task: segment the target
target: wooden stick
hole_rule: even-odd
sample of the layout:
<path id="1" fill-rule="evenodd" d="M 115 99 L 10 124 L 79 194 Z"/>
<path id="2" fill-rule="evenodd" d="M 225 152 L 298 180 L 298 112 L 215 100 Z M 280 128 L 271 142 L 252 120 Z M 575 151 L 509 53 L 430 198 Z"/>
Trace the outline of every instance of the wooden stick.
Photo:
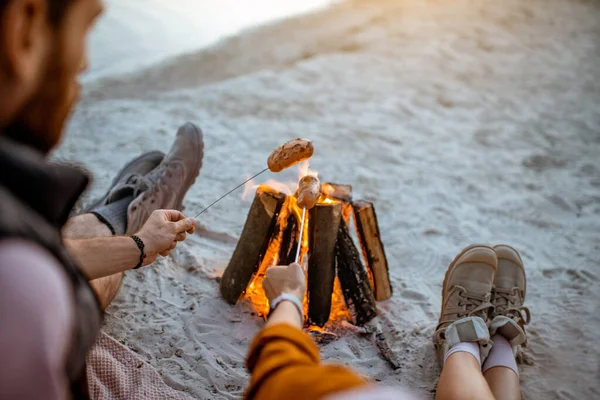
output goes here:
<path id="1" fill-rule="evenodd" d="M 246 180 L 235 187 L 212 203 L 197 214 L 194 218 L 195 219 L 205 212 L 217 203 L 232 193 L 236 190 L 240 188 L 244 185 L 268 170 L 268 168 L 265 168 L 265 169 L 251 177 Z"/>
<path id="2" fill-rule="evenodd" d="M 361 261 L 359 252 L 352 240 L 346 223 L 342 220 L 339 227 L 336 247 L 337 265 L 337 272 L 340 282 L 346 303 L 354 312 L 355 320 L 355 324 L 361 326 L 368 322 L 376 316 L 377 312 L 376 304 L 369 278 L 367 271 Z"/>
<path id="3" fill-rule="evenodd" d="M 244 227 L 236 248 L 222 277 L 220 285 L 220 290 L 224 299 L 231 304 L 235 304 L 248 285 L 253 275 L 257 270 L 265 254 L 274 231 L 278 216 L 285 199 L 285 194 L 262 190 L 259 188 L 252 204 Z"/>
<path id="4" fill-rule="evenodd" d="M 308 285 L 308 315 L 310 323 L 322 327 L 329 319 L 335 275 L 335 245 L 341 217 L 342 204 L 318 204 L 309 211 L 309 234 Z"/>
<path id="5" fill-rule="evenodd" d="M 397 355 L 393 351 L 389 343 L 388 336 L 386 332 L 380 323 L 373 323 L 370 327 L 373 335 L 373 339 L 375 344 L 379 351 L 380 357 L 384 360 L 395 370 L 400 369 L 400 361 Z"/>
<path id="6" fill-rule="evenodd" d="M 379 228 L 375 211 L 372 203 L 360 200 L 352 203 L 355 217 L 357 233 L 364 256 L 367 267 L 372 272 L 375 298 L 378 301 L 386 300 L 392 296 L 392 289 L 389 277 L 389 273 L 388 264 L 380 234 Z"/>

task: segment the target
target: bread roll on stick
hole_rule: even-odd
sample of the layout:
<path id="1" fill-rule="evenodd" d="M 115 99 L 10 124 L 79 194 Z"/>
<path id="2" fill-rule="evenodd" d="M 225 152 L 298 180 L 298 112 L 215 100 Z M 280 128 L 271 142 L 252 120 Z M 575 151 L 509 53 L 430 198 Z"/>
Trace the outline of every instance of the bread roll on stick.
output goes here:
<path id="1" fill-rule="evenodd" d="M 310 140 L 298 138 L 287 142 L 274 150 L 268 160 L 268 168 L 273 172 L 279 172 L 311 157 L 315 151 L 312 143 Z"/>

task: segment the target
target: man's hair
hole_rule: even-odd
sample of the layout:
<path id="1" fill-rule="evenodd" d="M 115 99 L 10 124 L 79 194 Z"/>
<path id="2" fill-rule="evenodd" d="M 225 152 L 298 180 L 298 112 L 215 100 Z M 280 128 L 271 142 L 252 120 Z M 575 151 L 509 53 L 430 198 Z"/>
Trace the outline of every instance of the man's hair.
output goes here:
<path id="1" fill-rule="evenodd" d="M 49 10 L 49 17 L 50 21 L 54 26 L 58 26 L 62 20 L 65 12 L 68 7 L 74 0 L 45 0 L 48 2 Z M 1 16 L 6 7 L 12 0 L 0 0 L 0 14 Z"/>

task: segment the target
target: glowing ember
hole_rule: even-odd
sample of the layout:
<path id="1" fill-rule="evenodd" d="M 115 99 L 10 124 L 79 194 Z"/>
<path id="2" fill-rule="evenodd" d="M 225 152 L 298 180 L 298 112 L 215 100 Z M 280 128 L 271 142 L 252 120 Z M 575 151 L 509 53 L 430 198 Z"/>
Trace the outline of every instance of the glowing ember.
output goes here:
<path id="1" fill-rule="evenodd" d="M 305 184 L 305 180 L 286 183 L 272 181 L 260 186 L 251 181 L 245 185 L 244 198 L 254 193 L 254 199 L 238 244 L 220 282 L 222 297 L 232 305 L 244 298 L 258 315 L 266 319 L 270 307 L 262 285 L 267 269 L 276 265 L 287 265 L 297 260 L 305 272 L 310 272 L 310 300 L 308 291 L 302 300 L 305 320 L 318 325 L 307 327 L 324 338 L 332 335 L 326 330 L 334 330 L 349 323 L 363 326 L 377 316 L 376 299 L 386 300 L 392 295 L 387 261 L 381 240 L 373 203 L 362 200 L 352 200 L 352 186 L 335 183 L 323 183 L 321 194 L 316 207 L 303 215 L 303 210 L 299 207 L 297 194 L 299 183 Z M 299 164 L 299 178 L 318 175 L 309 169 L 308 161 Z M 315 190 L 311 189 L 311 207 L 315 202 Z M 303 236 L 299 237 L 300 227 L 304 225 Z M 363 252 L 362 257 L 356 243 L 357 239 Z M 356 230 L 354 235 L 350 229 L 353 224 Z"/>
<path id="2" fill-rule="evenodd" d="M 254 311 L 261 317 L 266 318 L 269 310 L 268 302 L 262 285 L 265 275 L 266 268 L 279 264 L 279 257 L 283 234 L 288 223 L 288 218 L 293 214 L 296 218 L 298 233 L 302 214 L 302 210 L 297 206 L 297 198 L 290 194 L 286 199 L 278 218 L 277 224 L 279 227 L 278 231 L 271 241 L 257 273 L 255 274 L 244 295 L 244 298 L 249 300 Z M 337 277 L 335 277 L 329 323 L 335 323 L 343 320 L 351 321 L 351 317 L 348 309 L 345 303 L 340 283 Z M 299 262 L 302 266 L 305 260 L 309 245 L 309 241 L 310 221 L 307 212 L 304 233 L 301 242 L 302 242 Z M 268 191 L 270 190 L 281 191 L 288 194 L 289 192 L 281 190 L 284 186 L 289 190 L 289 186 L 279 183 L 274 188 L 272 182 L 265 185 L 261 185 L 260 190 Z M 318 203 L 329 204 L 334 204 L 339 202 L 337 200 L 322 196 Z M 308 303 L 306 294 L 303 300 L 305 319 L 307 321 Z"/>

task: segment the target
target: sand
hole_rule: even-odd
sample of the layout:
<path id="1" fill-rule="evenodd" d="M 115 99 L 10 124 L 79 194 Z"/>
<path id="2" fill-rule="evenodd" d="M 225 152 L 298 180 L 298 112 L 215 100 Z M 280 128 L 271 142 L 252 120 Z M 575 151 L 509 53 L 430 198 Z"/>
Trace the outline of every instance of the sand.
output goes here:
<path id="1" fill-rule="evenodd" d="M 332 0 L 297 0 L 293 1 L 265 0 L 254 0 L 250 2 L 235 0 L 220 0 L 216 2 L 208 0 L 140 0 L 104 0 L 105 11 L 91 33 L 88 46 L 89 52 L 89 69 L 84 76 L 85 82 L 102 77 L 134 71 L 164 60 L 169 57 L 196 50 L 233 35 L 246 28 L 310 10 L 322 8 L 330 4 Z"/>
<path id="2" fill-rule="evenodd" d="M 380 358 L 370 339 L 344 327 L 339 339 L 321 347 L 324 360 L 349 365 L 383 385 L 412 387 L 432 398 L 439 375 L 431 340 L 440 310 L 441 281 L 447 265 L 461 248 L 473 242 L 511 244 L 521 251 L 528 274 L 527 304 L 534 316 L 528 330 L 530 344 L 520 378 L 526 399 L 588 399 L 600 397 L 600 353 L 597 340 L 600 328 L 600 156 L 600 3 L 592 1 L 541 0 L 519 1 L 345 1 L 326 10 L 253 29 L 198 53 L 185 55 L 146 70 L 86 83 L 83 100 L 70 123 L 66 140 L 55 156 L 84 163 L 96 176 L 89 198 L 102 194 L 118 168 L 141 151 L 168 148 L 180 123 L 191 119 L 205 131 L 206 157 L 201 176 L 186 198 L 185 209 L 191 216 L 249 175 L 262 169 L 273 146 L 298 135 L 313 139 L 317 150 L 311 165 L 324 179 L 354 185 L 356 196 L 376 202 L 395 295 L 381 304 L 379 320 L 389 333 L 403 368 L 394 372 Z M 220 298 L 217 282 L 235 246 L 250 204 L 237 194 L 219 203 L 199 221 L 207 228 L 151 267 L 127 273 L 121 292 L 108 311 L 105 331 L 141 355 L 162 374 L 167 384 L 200 399 L 238 399 L 249 379 L 243 361 L 250 341 L 263 324 L 246 303 L 231 307 Z M 286 180 L 296 175 L 292 172 L 277 179 Z"/>

